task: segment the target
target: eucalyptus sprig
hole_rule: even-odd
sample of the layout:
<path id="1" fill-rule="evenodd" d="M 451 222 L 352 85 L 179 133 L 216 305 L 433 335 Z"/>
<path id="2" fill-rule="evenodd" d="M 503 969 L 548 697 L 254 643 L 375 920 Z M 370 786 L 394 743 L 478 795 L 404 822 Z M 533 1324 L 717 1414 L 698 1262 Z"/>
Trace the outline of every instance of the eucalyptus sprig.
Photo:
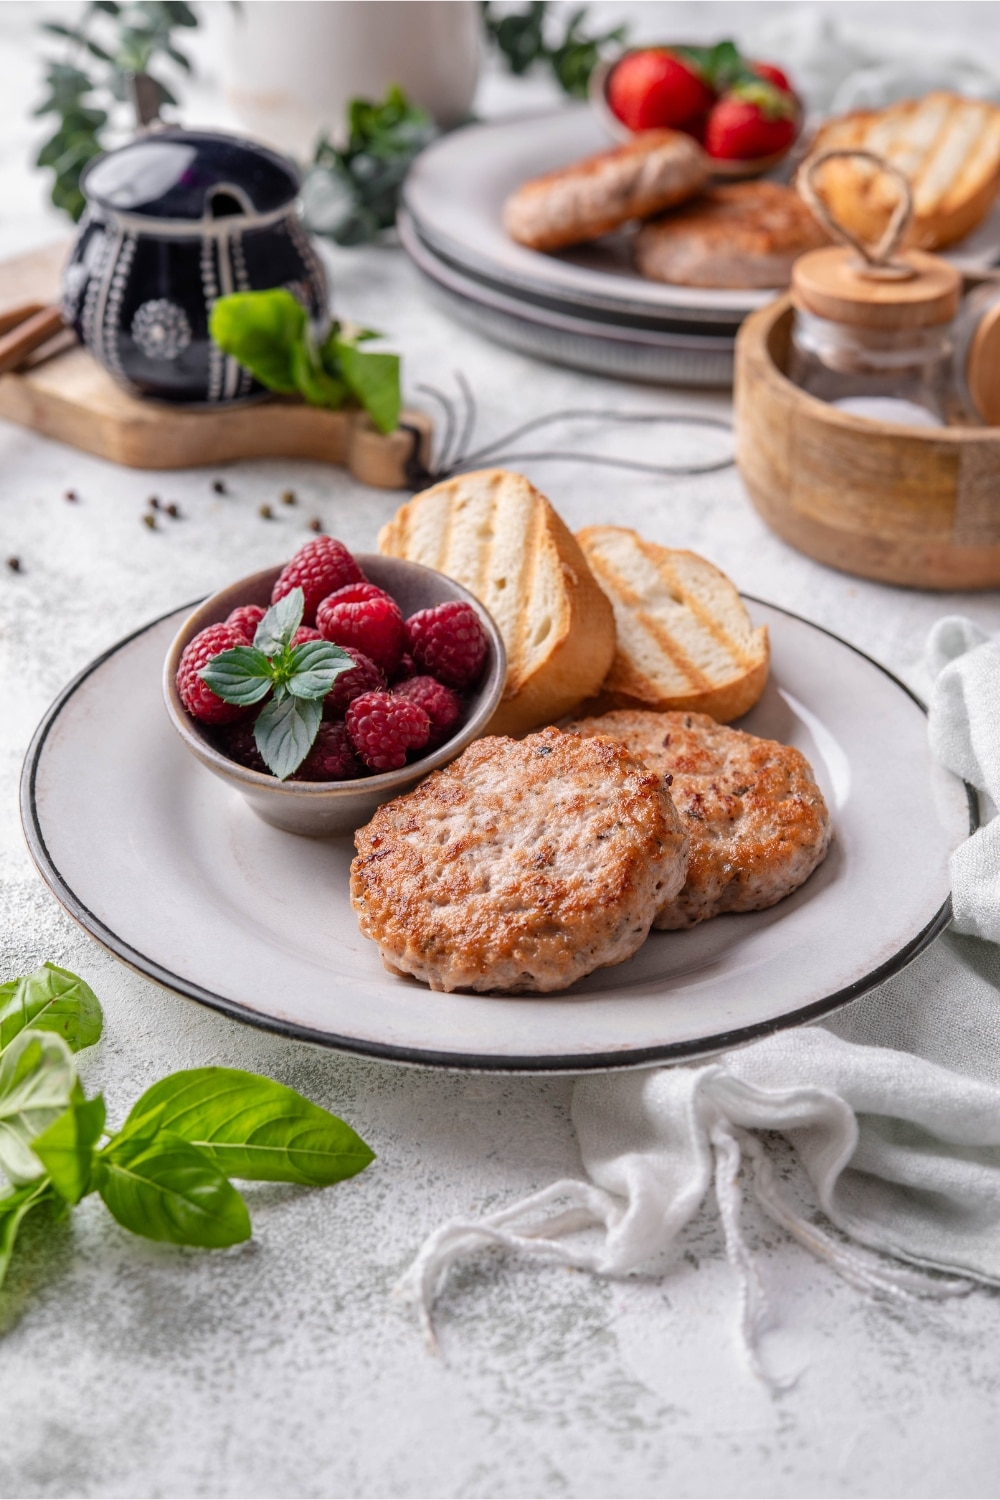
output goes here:
<path id="1" fill-rule="evenodd" d="M 219 1066 L 174 1072 L 144 1092 L 117 1132 L 107 1132 L 104 1097 L 86 1098 L 78 1077 L 74 1054 L 99 1040 L 103 1024 L 100 1004 L 85 980 L 48 962 L 33 973 L 0 985 L 0 1286 L 9 1267 L 19 1229 L 29 1213 L 45 1205 L 62 1215 L 95 1191 L 121 1226 L 148 1239 L 220 1249 L 247 1240 L 252 1232 L 246 1203 L 229 1178 L 326 1186 L 359 1173 L 375 1158 L 372 1152 L 350 1126 L 290 1088 L 259 1075 Z"/>
<path id="2" fill-rule="evenodd" d="M 208 686 L 227 703 L 248 707 L 266 700 L 253 725 L 256 745 L 267 767 L 281 780 L 297 771 L 314 743 L 322 717 L 322 701 L 340 673 L 355 666 L 353 658 L 342 648 L 326 641 L 308 641 L 295 646 L 291 642 L 304 614 L 304 590 L 295 588 L 269 608 L 257 627 L 252 646 L 239 646 L 215 655 L 198 673 Z"/>
<path id="3" fill-rule="evenodd" d="M 52 135 L 42 144 L 35 165 L 54 170 L 51 201 L 78 221 L 86 204 L 78 183 L 84 167 L 107 147 L 115 106 L 128 98 L 130 74 L 147 74 L 162 103 L 178 103 L 164 79 L 160 65 L 166 62 L 185 73 L 192 72 L 192 62 L 178 44 L 174 33 L 199 26 L 197 11 L 183 0 L 93 0 L 83 7 L 75 24 L 41 21 L 41 30 L 63 42 L 63 56 L 46 58 L 46 96 L 33 113 L 38 117 L 54 115 L 58 122 Z"/>
<path id="4" fill-rule="evenodd" d="M 527 6 L 516 9 L 482 0 L 483 19 L 488 40 L 495 47 L 512 73 L 520 77 L 537 64 L 548 67 L 563 90 L 572 97 L 586 97 L 590 75 L 608 49 L 622 47 L 627 39 L 627 27 L 623 25 L 595 34 L 588 34 L 586 6 L 573 12 L 561 28 L 547 0 L 532 0 Z"/>

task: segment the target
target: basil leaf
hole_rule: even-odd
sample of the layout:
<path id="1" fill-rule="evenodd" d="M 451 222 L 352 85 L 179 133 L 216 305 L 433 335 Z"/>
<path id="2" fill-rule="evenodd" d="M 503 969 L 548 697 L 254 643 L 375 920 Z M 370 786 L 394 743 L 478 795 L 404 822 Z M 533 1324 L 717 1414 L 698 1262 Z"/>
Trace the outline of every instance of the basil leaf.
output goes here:
<path id="1" fill-rule="evenodd" d="M 52 1189 L 47 1179 L 8 1191 L 0 1197 L 0 1287 L 2 1287 L 9 1266 L 17 1235 L 23 1220 L 32 1209 L 47 1201 L 51 1201 L 53 1196 Z"/>
<path id="2" fill-rule="evenodd" d="M 292 364 L 298 390 L 310 405 L 338 410 L 348 397 L 348 385 L 328 372 L 321 363 L 319 357 L 308 342 L 304 341 L 293 349 Z"/>
<path id="3" fill-rule="evenodd" d="M 383 433 L 392 432 L 397 426 L 401 405 L 399 356 L 393 354 L 375 353 L 360 349 L 352 342 L 334 333 L 328 342 L 342 377 L 353 395 L 367 412 L 378 430 Z"/>
<path id="4" fill-rule="evenodd" d="M 280 393 L 295 394 L 298 390 L 294 369 L 294 352 L 303 339 L 307 323 L 307 315 L 301 303 L 286 289 L 278 288 L 267 291 L 237 293 L 221 297 L 214 303 L 209 322 L 209 332 L 215 343 L 247 369 L 265 386 Z"/>
<path id="5" fill-rule="evenodd" d="M 324 1186 L 357 1174 L 374 1159 L 374 1154 L 350 1126 L 290 1088 L 262 1076 L 230 1068 L 208 1067 L 177 1072 L 153 1085 L 134 1106 L 122 1129 L 121 1137 L 161 1128 L 182 1136 L 203 1150 L 228 1177 Z"/>
<path id="6" fill-rule="evenodd" d="M 285 682 L 289 693 L 300 698 L 322 698 L 328 693 L 337 677 L 344 671 L 353 668 L 355 662 L 342 647 L 323 641 L 308 641 L 292 649 L 290 659 L 291 673 Z"/>
<path id="7" fill-rule="evenodd" d="M 273 669 L 268 657 L 261 651 L 252 646 L 238 646 L 222 652 L 210 660 L 198 673 L 215 694 L 228 703 L 248 705 L 258 702 L 266 696 L 272 685 Z"/>
<path id="8" fill-rule="evenodd" d="M 255 743 L 265 763 L 275 776 L 283 780 L 292 775 L 306 757 L 315 739 L 322 717 L 322 703 L 320 699 L 285 695 L 281 697 L 276 696 L 263 707 L 257 717 L 254 726 Z"/>
<path id="9" fill-rule="evenodd" d="M 47 962 L 28 976 L 0 985 L 0 1053 L 25 1027 L 59 1034 L 73 1052 L 95 1044 L 102 1032 L 102 1012 L 97 998 L 86 982 L 69 971 Z"/>
<path id="10" fill-rule="evenodd" d="M 216 1248 L 237 1244 L 251 1237 L 250 1217 L 243 1199 L 206 1153 L 171 1132 L 159 1132 L 154 1138 L 118 1137 L 98 1156 L 105 1170 L 98 1191 L 113 1217 L 129 1231 L 154 1240 Z"/>
<path id="11" fill-rule="evenodd" d="M 301 622 L 304 611 L 304 594 L 301 587 L 296 587 L 275 604 L 271 605 L 259 623 L 254 637 L 253 648 L 271 658 L 289 646 L 291 639 Z"/>
<path id="12" fill-rule="evenodd" d="M 32 1150 L 32 1142 L 71 1105 L 76 1081 L 75 1065 L 68 1045 L 57 1035 L 24 1030 L 15 1036 L 0 1057 L 0 1167 L 15 1186 L 30 1182 L 43 1175 L 42 1164 Z"/>
<path id="13" fill-rule="evenodd" d="M 94 1174 L 95 1149 L 103 1131 L 105 1122 L 105 1105 L 102 1095 L 87 1101 L 80 1092 L 66 1111 L 33 1140 L 32 1149 L 45 1168 L 55 1190 L 68 1204 L 76 1204 L 91 1190 Z"/>

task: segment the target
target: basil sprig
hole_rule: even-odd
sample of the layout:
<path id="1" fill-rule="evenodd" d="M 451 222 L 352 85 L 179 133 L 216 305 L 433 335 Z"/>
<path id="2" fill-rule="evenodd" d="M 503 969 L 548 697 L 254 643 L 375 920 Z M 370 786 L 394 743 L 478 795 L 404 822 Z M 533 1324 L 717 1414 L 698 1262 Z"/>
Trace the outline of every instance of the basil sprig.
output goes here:
<path id="1" fill-rule="evenodd" d="M 340 673 L 355 666 L 352 658 L 340 647 L 324 641 L 308 641 L 292 647 L 291 642 L 304 613 L 304 593 L 297 587 L 267 611 L 257 628 L 252 646 L 240 646 L 217 654 L 198 674 L 219 697 L 231 704 L 250 706 L 269 698 L 255 719 L 254 738 L 263 760 L 278 779 L 285 779 L 298 769 L 314 743 L 322 716 L 322 701 Z"/>
<path id="2" fill-rule="evenodd" d="M 99 1001 L 83 980 L 48 963 L 30 975 L 0 986 L 0 1166 L 9 1186 L 0 1188 L 0 1286 L 8 1269 L 20 1226 L 28 1213 L 47 1204 L 63 1213 L 95 1191 L 124 1228 L 149 1239 L 213 1248 L 237 1244 L 252 1235 L 247 1205 L 229 1178 L 326 1186 L 359 1173 L 374 1159 L 372 1151 L 348 1125 L 283 1084 L 235 1069 L 210 1067 L 180 1071 L 151 1086 L 136 1103 L 119 1131 L 107 1136 L 103 1096 L 87 1099 L 77 1077 L 74 1052 L 97 1041 L 103 1028 Z"/>
<path id="3" fill-rule="evenodd" d="M 261 384 L 280 394 L 300 394 L 308 404 L 337 410 L 353 400 L 367 411 L 379 432 L 390 433 L 397 427 L 401 405 L 399 356 L 372 352 L 360 346 L 381 336 L 370 329 L 355 330 L 335 321 L 322 341 L 317 341 L 304 307 L 287 288 L 269 290 L 237 293 L 218 298 L 212 309 L 208 330 L 215 343 L 254 375 Z"/>

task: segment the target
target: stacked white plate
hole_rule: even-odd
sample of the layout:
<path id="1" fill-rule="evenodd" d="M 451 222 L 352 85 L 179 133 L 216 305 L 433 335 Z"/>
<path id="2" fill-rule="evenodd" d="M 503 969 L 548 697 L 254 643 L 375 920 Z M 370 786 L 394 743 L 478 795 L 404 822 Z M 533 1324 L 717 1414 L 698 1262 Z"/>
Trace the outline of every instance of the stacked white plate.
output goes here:
<path id="1" fill-rule="evenodd" d="M 731 384 L 736 332 L 743 318 L 778 294 L 768 291 L 693 288 L 650 281 L 634 271 L 628 234 L 613 235 L 570 251 L 546 255 L 513 243 L 502 229 L 502 207 L 507 196 L 523 182 L 612 145 L 588 106 L 470 126 L 443 137 L 419 156 L 406 180 L 398 223 L 401 241 L 424 278 L 429 292 L 455 318 L 496 341 L 555 362 L 632 380 L 707 386 Z M 1000 214 L 996 213 L 949 256 L 962 270 L 978 270 L 994 262 L 1000 249 Z"/>

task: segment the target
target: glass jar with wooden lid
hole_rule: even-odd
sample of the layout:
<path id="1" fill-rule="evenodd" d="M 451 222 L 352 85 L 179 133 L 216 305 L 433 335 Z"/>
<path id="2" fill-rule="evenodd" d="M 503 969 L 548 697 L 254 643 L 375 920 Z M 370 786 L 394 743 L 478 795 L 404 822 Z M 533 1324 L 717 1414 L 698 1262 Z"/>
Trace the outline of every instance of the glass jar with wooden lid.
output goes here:
<path id="1" fill-rule="evenodd" d="M 953 326 L 961 295 L 962 279 L 957 269 L 941 258 L 915 249 L 896 254 L 913 209 L 909 185 L 903 174 L 868 152 L 840 151 L 821 154 L 801 168 L 797 187 L 832 237 L 846 242 L 804 254 L 793 266 L 791 291 L 794 309 L 789 377 L 806 392 L 855 414 L 908 425 L 942 426 L 956 415 Z M 900 190 L 896 209 L 879 245 L 870 250 L 833 219 L 815 189 L 814 178 L 826 160 L 844 155 L 866 157 L 895 176 Z"/>

